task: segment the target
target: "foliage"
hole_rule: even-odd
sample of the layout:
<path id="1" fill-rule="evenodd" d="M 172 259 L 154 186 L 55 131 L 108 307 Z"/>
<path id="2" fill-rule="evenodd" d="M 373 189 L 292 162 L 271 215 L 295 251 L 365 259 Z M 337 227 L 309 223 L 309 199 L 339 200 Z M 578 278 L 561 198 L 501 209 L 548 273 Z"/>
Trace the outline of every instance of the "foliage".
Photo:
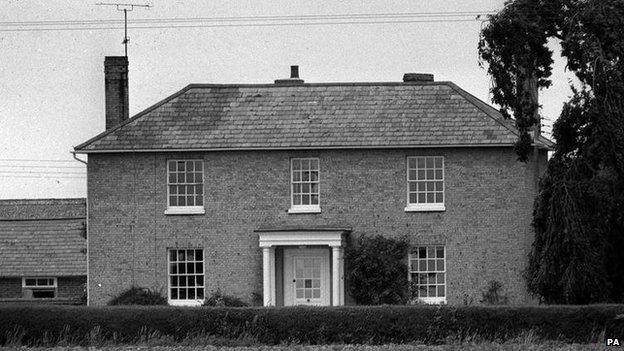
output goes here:
<path id="1" fill-rule="evenodd" d="M 73 345 L 92 346 L 148 343 L 156 339 L 172 344 L 184 345 L 195 340 L 208 344 L 234 345 L 265 344 L 322 344 L 443 343 L 449 340 L 474 340 L 503 342 L 534 333 L 536 339 L 579 343 L 596 342 L 605 331 L 612 336 L 624 336 L 624 324 L 615 319 L 618 314 L 624 313 L 624 305 L 516 307 L 506 306 L 487 307 L 415 306 L 354 306 L 338 307 L 228 308 L 224 307 L 204 308 L 190 308 L 166 306 L 117 306 L 109 307 L 22 305 L 0 305 L 0 345 L 63 346 Z"/>
<path id="2" fill-rule="evenodd" d="M 149 289 L 133 286 L 132 287 L 124 291 L 107 303 L 110 305 L 167 305 L 168 303 L 166 298 L 162 296 L 159 292 L 153 291 Z"/>
<path id="3" fill-rule="evenodd" d="M 240 299 L 240 298 L 228 295 L 223 294 L 220 290 L 216 290 L 218 291 L 212 293 L 209 297 L 204 300 L 203 306 L 207 306 L 230 307 L 245 307 L 249 305 Z"/>
<path id="4" fill-rule="evenodd" d="M 488 282 L 488 285 L 486 289 L 482 294 L 482 298 L 480 301 L 481 303 L 489 305 L 506 305 L 508 302 L 508 297 L 502 293 L 502 289 L 503 285 L 499 281 L 493 280 Z"/>
<path id="5" fill-rule="evenodd" d="M 537 122 L 531 113 L 535 107 L 527 98 L 523 83 L 526 77 L 534 77 L 539 87 L 548 87 L 553 53 L 545 46 L 548 40 L 559 40 L 568 69 L 574 72 L 581 86 L 573 89 L 573 96 L 565 105 L 552 131 L 557 143 L 539 187 L 539 193 L 535 203 L 533 224 L 536 234 L 526 275 L 529 289 L 547 303 L 624 302 L 624 281 L 620 278 L 624 265 L 624 206 L 624 36 L 624 2 L 617 0 L 510 0 L 501 12 L 491 17 L 483 31 L 479 47 L 481 57 L 489 66 L 488 71 L 494 79 L 494 100 L 505 110 L 511 109 L 522 135 L 517 146 L 520 159 L 526 160 L 530 150 L 530 140 L 525 132 Z"/>
<path id="6" fill-rule="evenodd" d="M 407 240 L 388 238 L 379 235 L 370 237 L 362 234 L 353 245 L 348 245 L 345 252 L 347 285 L 350 296 L 355 299 L 358 304 L 368 305 L 389 304 L 404 304 L 408 297 L 407 264 L 407 254 L 409 246 Z"/>

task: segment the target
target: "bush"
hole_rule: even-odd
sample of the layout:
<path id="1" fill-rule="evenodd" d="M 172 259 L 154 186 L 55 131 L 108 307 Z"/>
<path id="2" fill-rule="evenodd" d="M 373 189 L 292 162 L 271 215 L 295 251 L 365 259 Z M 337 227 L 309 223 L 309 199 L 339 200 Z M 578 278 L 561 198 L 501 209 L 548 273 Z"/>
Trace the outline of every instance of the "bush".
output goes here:
<path id="1" fill-rule="evenodd" d="M 482 294 L 482 298 L 480 301 L 481 303 L 491 305 L 504 305 L 508 303 L 508 297 L 502 294 L 502 283 L 495 280 L 493 280 L 488 283 L 488 287 L 486 289 Z"/>
<path id="2" fill-rule="evenodd" d="M 164 297 L 158 292 L 153 291 L 149 289 L 134 286 L 129 289 L 123 292 L 108 302 L 108 305 L 167 305 L 168 303 L 167 298 Z"/>
<path id="3" fill-rule="evenodd" d="M 220 290 L 216 290 L 218 291 L 212 293 L 209 297 L 204 300 L 203 306 L 207 306 L 230 307 L 246 307 L 249 305 L 240 299 L 236 297 L 228 295 L 223 294 Z"/>
<path id="4" fill-rule="evenodd" d="M 72 345 L 94 346 L 108 344 L 133 344 L 157 338 L 180 345 L 189 340 L 216 340 L 225 345 L 227 340 L 270 345 L 294 343 L 311 344 L 358 344 L 417 343 L 443 343 L 449 340 L 464 341 L 503 342 L 531 334 L 539 341 L 554 340 L 567 343 L 603 342 L 600 337 L 624 338 L 624 323 L 615 317 L 624 313 L 624 305 L 560 306 L 515 307 L 507 306 L 359 306 L 337 307 L 229 308 L 224 307 L 204 308 L 189 308 L 166 306 L 119 306 L 107 307 L 24 305 L 0 305 L 0 344 L 41 346 Z"/>
<path id="5" fill-rule="evenodd" d="M 346 270 L 347 285 L 349 293 L 358 304 L 367 305 L 390 304 L 404 304 L 408 298 L 408 287 L 406 258 L 409 245 L 406 239 L 397 239 L 387 238 L 379 235 L 374 237 L 360 236 L 355 244 L 347 246 L 345 256 L 347 265 Z"/>

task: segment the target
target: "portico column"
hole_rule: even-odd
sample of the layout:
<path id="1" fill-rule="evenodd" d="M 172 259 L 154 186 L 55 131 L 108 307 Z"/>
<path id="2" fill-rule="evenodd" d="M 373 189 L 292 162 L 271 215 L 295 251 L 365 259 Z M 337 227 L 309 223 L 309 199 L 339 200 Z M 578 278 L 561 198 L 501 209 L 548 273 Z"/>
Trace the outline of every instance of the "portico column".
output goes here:
<path id="1" fill-rule="evenodd" d="M 343 248 L 340 246 L 332 246 L 332 306 L 339 306 L 344 304 L 344 300 L 343 291 L 344 288 L 343 283 Z"/>
<path id="2" fill-rule="evenodd" d="M 275 251 L 274 247 L 262 247 L 263 257 L 263 300 L 264 306 L 275 306 Z"/>

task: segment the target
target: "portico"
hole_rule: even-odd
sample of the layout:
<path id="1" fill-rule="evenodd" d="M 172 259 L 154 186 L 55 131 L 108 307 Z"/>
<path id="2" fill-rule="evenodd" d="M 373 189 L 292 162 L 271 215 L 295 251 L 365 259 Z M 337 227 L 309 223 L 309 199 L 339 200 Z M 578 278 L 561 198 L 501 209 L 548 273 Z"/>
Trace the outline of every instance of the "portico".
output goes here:
<path id="1" fill-rule="evenodd" d="M 339 306 L 344 304 L 344 248 L 346 235 L 350 232 L 350 228 L 323 228 L 319 229 L 283 228 L 266 228 L 255 231 L 259 234 L 259 244 L 263 254 L 263 298 L 264 306 L 315 305 L 328 305 Z"/>

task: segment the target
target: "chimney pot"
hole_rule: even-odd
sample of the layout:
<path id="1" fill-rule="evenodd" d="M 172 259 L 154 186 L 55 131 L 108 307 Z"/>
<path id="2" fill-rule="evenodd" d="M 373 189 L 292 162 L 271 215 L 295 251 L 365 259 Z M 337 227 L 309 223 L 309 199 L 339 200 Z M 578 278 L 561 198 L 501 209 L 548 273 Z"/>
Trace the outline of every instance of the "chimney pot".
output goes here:
<path id="1" fill-rule="evenodd" d="M 125 56 L 107 56 L 104 61 L 105 79 L 105 101 L 106 131 L 121 123 L 129 118 L 128 74 L 128 58 Z"/>
<path id="2" fill-rule="evenodd" d="M 403 77 L 403 81 L 406 82 L 433 82 L 434 80 L 434 76 L 433 74 L 423 73 L 405 73 Z"/>
<path id="3" fill-rule="evenodd" d="M 291 67 L 291 74 L 290 78 L 293 79 L 298 79 L 299 77 L 299 67 L 298 65 L 294 65 L 292 66 Z"/>

